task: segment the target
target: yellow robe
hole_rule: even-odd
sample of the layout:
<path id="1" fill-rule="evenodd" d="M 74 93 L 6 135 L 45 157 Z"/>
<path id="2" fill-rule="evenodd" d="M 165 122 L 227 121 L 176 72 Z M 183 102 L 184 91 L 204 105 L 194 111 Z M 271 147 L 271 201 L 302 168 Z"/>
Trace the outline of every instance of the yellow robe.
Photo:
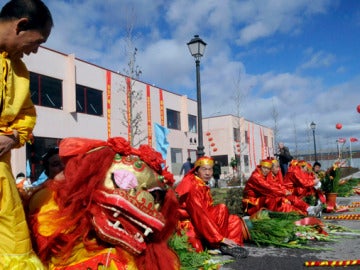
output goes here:
<path id="1" fill-rule="evenodd" d="M 10 161 L 11 157 L 11 153 L 9 152 L 0 157 L 0 269 L 8 269 L 17 270 L 32 269 L 36 270 L 44 268 L 40 261 L 34 253 L 32 249 L 31 241 L 23 207 L 12 172 Z M 17 130 L 19 134 L 19 143 L 15 147 L 22 147 L 27 140 L 34 127 L 36 119 L 36 111 L 30 97 L 29 84 L 29 73 L 24 64 L 21 60 L 12 61 L 6 57 L 6 53 L 3 52 L 0 56 L 1 67 L 0 72 L 0 136 L 9 135 L 13 134 L 13 130 Z"/>

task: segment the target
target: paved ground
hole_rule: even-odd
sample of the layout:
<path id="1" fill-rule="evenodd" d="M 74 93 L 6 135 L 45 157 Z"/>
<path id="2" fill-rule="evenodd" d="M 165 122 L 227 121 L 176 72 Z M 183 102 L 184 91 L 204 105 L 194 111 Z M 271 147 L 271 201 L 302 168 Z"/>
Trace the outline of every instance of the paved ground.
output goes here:
<path id="1" fill-rule="evenodd" d="M 360 234 L 338 233 L 341 237 L 340 239 L 335 242 L 315 242 L 311 244 L 312 246 L 329 248 L 331 250 L 319 251 L 295 249 L 268 247 L 259 247 L 249 244 L 244 244 L 250 253 L 248 258 L 223 265 L 220 269 L 223 270 L 239 269 L 248 270 L 291 270 L 314 269 L 324 270 L 337 269 L 346 269 L 351 270 L 360 269 L 360 265 L 344 267 L 329 267 L 325 266 L 317 267 L 306 267 L 304 262 L 308 261 L 339 260 L 343 261 L 350 260 L 360 260 Z M 360 220 L 324 220 L 325 216 L 337 215 L 340 213 L 325 213 L 321 219 L 324 222 L 344 226 L 351 229 L 360 230 Z M 354 196 L 343 198 L 337 198 L 338 205 L 349 205 L 353 202 L 360 202 L 360 195 L 354 195 Z M 353 212 L 344 212 L 347 213 L 360 213 L 360 209 L 358 208 Z M 231 257 L 226 256 L 222 256 L 222 260 L 231 259 Z M 356 178 L 360 178 L 360 172 L 353 176 Z"/>

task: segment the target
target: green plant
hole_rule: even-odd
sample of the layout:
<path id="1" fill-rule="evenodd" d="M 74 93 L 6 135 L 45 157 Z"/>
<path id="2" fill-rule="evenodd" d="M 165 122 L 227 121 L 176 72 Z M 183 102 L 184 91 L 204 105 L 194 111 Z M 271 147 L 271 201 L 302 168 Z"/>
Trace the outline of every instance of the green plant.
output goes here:
<path id="1" fill-rule="evenodd" d="M 237 159 L 233 157 L 232 157 L 230 162 L 230 166 L 234 169 L 237 167 L 238 163 Z"/>
<path id="2" fill-rule="evenodd" d="M 355 194 L 355 192 L 354 188 L 356 188 L 359 184 L 360 186 L 360 178 L 351 178 L 349 179 L 343 183 L 340 180 L 340 183 L 338 191 L 338 196 L 343 197 L 347 197 Z"/>
<path id="3" fill-rule="evenodd" d="M 340 163 L 336 162 L 327 170 L 322 178 L 320 178 L 321 184 L 321 189 L 326 193 L 337 193 L 339 189 L 339 184 L 341 175 L 340 174 L 340 169 L 339 164 Z"/>
<path id="4" fill-rule="evenodd" d="M 182 232 L 181 235 L 177 234 L 173 234 L 169 241 L 169 245 L 177 254 L 180 260 L 181 266 L 180 270 L 191 270 L 195 269 L 210 270 L 214 270 L 219 269 L 221 265 L 232 262 L 232 260 L 222 261 L 212 258 L 211 254 L 207 250 L 200 252 L 196 252 L 189 242 L 185 232 Z"/>

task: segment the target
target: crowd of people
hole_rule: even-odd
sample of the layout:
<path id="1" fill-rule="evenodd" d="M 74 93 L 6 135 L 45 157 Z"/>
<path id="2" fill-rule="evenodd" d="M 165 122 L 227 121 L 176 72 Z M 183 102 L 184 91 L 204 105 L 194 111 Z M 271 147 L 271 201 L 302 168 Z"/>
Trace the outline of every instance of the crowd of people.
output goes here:
<path id="1" fill-rule="evenodd" d="M 321 215 L 325 198 L 320 189 L 321 185 L 320 180 L 313 171 L 311 164 L 303 160 L 292 160 L 284 177 L 280 170 L 280 165 L 278 159 L 268 159 L 262 160 L 246 182 L 243 193 L 243 207 L 246 214 L 251 215 L 262 209 L 278 212 L 296 212 L 302 215 L 306 215 L 320 217 Z M 312 197 L 316 198 L 316 205 L 311 205 L 305 201 L 307 197 Z M 320 166 L 318 162 L 315 165 Z"/>
<path id="2" fill-rule="evenodd" d="M 321 169 L 321 164 L 317 161 L 312 165 L 304 160 L 296 160 L 292 157 L 288 148 L 281 141 L 278 145 L 278 151 L 274 157 L 262 160 L 248 179 L 244 188 L 243 197 L 243 206 L 245 214 L 251 215 L 262 209 L 279 212 L 296 212 L 302 215 L 306 215 L 320 217 L 322 212 L 325 201 L 325 197 L 321 189 L 321 182 L 318 174 Z M 310 201 L 314 201 L 313 205 L 310 204 Z M 315 198 L 315 200 L 311 200 L 308 198 Z"/>
<path id="3" fill-rule="evenodd" d="M 180 229 L 185 230 L 191 244 L 198 252 L 208 248 L 220 248 L 221 252 L 237 257 L 247 257 L 247 252 L 242 247 L 244 242 L 251 237 L 242 217 L 229 214 L 228 208 L 223 204 L 214 205 L 210 190 L 210 181 L 214 175 L 215 164 L 214 160 L 208 157 L 202 157 L 195 161 L 194 166 L 183 178 L 175 189 L 178 195 L 180 204 Z M 303 160 L 291 160 L 283 177 L 279 158 L 272 158 L 262 159 L 245 184 L 242 203 L 244 214 L 251 216 L 264 209 L 276 212 L 295 212 L 304 216 L 320 217 L 322 212 L 325 199 L 320 189 L 321 185 L 317 175 L 322 165 L 316 161 L 313 166 Z M 307 197 L 316 197 L 315 205 L 311 205 L 306 201 Z M 281 149 L 285 148 L 282 143 Z"/>

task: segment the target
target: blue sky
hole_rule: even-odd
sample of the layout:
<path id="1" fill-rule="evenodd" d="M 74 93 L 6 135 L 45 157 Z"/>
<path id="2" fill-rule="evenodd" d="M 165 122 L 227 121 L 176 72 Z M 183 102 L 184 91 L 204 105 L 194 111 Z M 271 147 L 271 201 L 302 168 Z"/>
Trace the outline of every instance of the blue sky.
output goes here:
<path id="1" fill-rule="evenodd" d="M 142 71 L 141 80 L 155 85 L 160 88 L 196 99 L 195 63 L 185 44 L 197 33 L 208 44 L 201 62 L 201 79 L 203 116 L 241 113 L 248 120 L 270 127 L 274 127 L 275 119 L 272 112 L 277 111 L 278 140 L 284 141 L 293 152 L 297 147 L 313 152 L 312 133 L 309 126 L 313 120 L 317 125 L 316 136 L 318 150 L 329 148 L 336 149 L 336 139 L 340 137 L 357 137 L 360 141 L 360 116 L 355 107 L 360 104 L 360 1 L 354 0 L 233 0 L 198 0 L 133 0 L 90 0 L 84 1 L 44 0 L 53 13 L 55 24 L 52 34 L 45 46 L 64 53 L 74 53 L 76 57 L 113 70 L 122 72 L 126 67 L 125 44 L 124 39 L 127 25 L 133 25 L 134 45 L 138 50 L 137 63 Z M 341 130 L 334 128 L 337 122 L 344 124 Z M 242 96 L 240 102 L 233 101 L 236 95 Z M 359 142 L 352 145 L 355 149 Z"/>

